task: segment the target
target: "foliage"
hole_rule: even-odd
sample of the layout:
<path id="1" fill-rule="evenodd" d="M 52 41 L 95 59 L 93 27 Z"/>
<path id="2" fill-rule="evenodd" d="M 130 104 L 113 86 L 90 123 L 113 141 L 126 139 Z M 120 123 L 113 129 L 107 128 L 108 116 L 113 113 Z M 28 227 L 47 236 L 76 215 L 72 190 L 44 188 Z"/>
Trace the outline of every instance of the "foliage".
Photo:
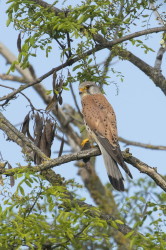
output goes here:
<path id="1" fill-rule="evenodd" d="M 1 208 L 0 215 L 0 244 L 10 250 L 13 246 L 16 250 L 23 245 L 32 249 L 44 249 L 41 247 L 51 245 L 52 249 L 57 248 L 62 249 L 70 247 L 77 249 L 82 247 L 86 247 L 90 244 L 96 248 L 103 249 L 115 246 L 115 242 L 110 242 L 110 232 L 107 223 L 97 216 L 95 218 L 90 215 L 92 212 L 99 216 L 100 212 L 97 208 L 83 206 L 79 206 L 77 202 L 78 196 L 74 200 L 70 200 L 67 194 L 67 189 L 74 185 L 76 189 L 81 187 L 71 181 L 68 182 L 67 186 L 63 185 L 59 186 L 51 186 L 43 180 L 42 176 L 38 175 L 29 175 L 28 173 L 23 176 L 17 187 L 16 191 L 12 194 L 9 190 L 9 185 L 0 193 L 4 204 Z M 134 225 L 133 229 L 142 232 L 143 228 L 146 232 L 146 236 L 143 243 L 141 238 L 137 236 L 133 237 L 133 230 L 126 235 L 126 238 L 131 238 L 130 249 L 140 246 L 144 249 L 151 247 L 158 249 L 164 249 L 166 245 L 165 240 L 166 235 L 163 231 L 166 222 L 165 218 L 166 208 L 165 204 L 166 200 L 166 195 L 163 193 L 159 194 L 152 181 L 145 182 L 145 180 L 139 179 L 136 184 L 140 187 L 140 193 L 136 192 L 131 196 L 126 198 L 123 195 L 116 192 L 117 202 L 120 197 L 120 202 L 124 204 L 120 211 L 125 220 L 129 225 Z M 122 220 L 116 220 L 111 222 L 113 227 L 118 228 L 116 223 L 123 224 Z M 152 195 L 154 202 L 150 202 L 147 194 Z M 159 218 L 154 220 L 157 212 Z M 153 192 L 149 189 L 149 184 Z M 73 189 L 73 194 L 76 192 Z"/>
<path id="2" fill-rule="evenodd" d="M 67 181 L 60 177 L 53 182 L 49 182 L 46 173 L 34 174 L 27 172 L 23 175 L 15 175 L 16 183 L 15 188 L 11 192 L 7 177 L 4 181 L 5 185 L 0 195 L 2 199 L 0 210 L 0 249 L 48 249 L 124 249 L 150 249 L 166 249 L 166 234 L 164 233 L 166 224 L 165 216 L 166 212 L 166 194 L 160 192 L 152 180 L 139 179 L 135 182 L 128 180 L 129 185 L 126 194 L 121 194 L 116 191 L 110 192 L 110 185 L 103 187 L 101 196 L 96 194 L 96 189 L 101 190 L 101 183 L 94 189 L 97 177 L 89 185 L 88 181 L 84 183 L 99 207 L 92 206 L 85 203 L 83 198 L 77 195 L 79 189 L 81 193 L 81 186 L 72 180 Z M 126 59 L 121 52 L 131 43 L 135 49 L 140 48 L 146 53 L 154 50 L 141 38 L 129 39 L 113 45 L 106 61 L 101 64 L 98 60 L 96 52 L 107 47 L 105 41 L 117 40 L 135 31 L 137 26 L 144 29 L 148 24 L 152 9 L 151 5 L 155 4 L 157 11 L 162 5 L 158 1 L 134 0 L 127 1 L 121 0 L 108 1 L 104 0 L 84 0 L 70 6 L 70 1 L 64 1 L 65 8 L 57 9 L 56 6 L 62 1 L 55 1 L 52 5 L 42 6 L 38 0 L 9 0 L 7 13 L 8 17 L 7 26 L 13 24 L 15 29 L 19 31 L 17 45 L 19 53 L 17 59 L 12 63 L 8 73 L 13 72 L 18 65 L 23 69 L 31 69 L 30 61 L 32 57 L 37 57 L 40 50 L 44 50 L 46 57 L 52 52 L 55 41 L 59 48 L 57 57 L 62 64 L 59 69 L 63 69 L 63 62 L 72 67 L 65 79 L 61 72 L 59 79 L 53 70 L 53 89 L 45 91 L 47 95 L 52 93 L 53 97 L 46 110 L 35 109 L 30 101 L 31 110 L 25 118 L 22 128 L 22 133 L 28 137 L 43 152 L 50 158 L 55 128 L 61 129 L 61 123 L 53 119 L 49 113 L 55 103 L 56 109 L 53 115 L 58 115 L 58 104 L 62 105 L 62 90 L 69 90 L 68 86 L 75 82 L 87 80 L 98 82 L 102 85 L 107 84 L 110 79 L 108 72 L 111 68 L 111 73 L 123 81 L 123 75 L 110 64 L 113 58 L 118 56 L 120 60 Z M 23 152 L 29 165 L 33 162 L 39 164 L 43 162 L 43 158 L 35 156 L 29 146 L 23 147 Z M 73 124 L 80 129 L 80 113 L 78 109 L 77 115 L 74 111 L 69 119 L 74 120 Z M 127 228 L 123 236 L 119 232 L 122 225 Z M 103 214 L 112 215 L 114 219 L 101 218 Z M 32 136 L 30 122 L 34 121 L 34 133 Z M 60 156 L 63 150 L 64 139 L 62 139 L 59 155 Z M 65 124 L 63 132 L 67 130 L 68 120 Z M 131 190 L 134 185 L 136 191 Z M 68 142 L 73 150 L 72 143 Z M 57 120 L 61 121 L 62 115 Z M 9 102 L 10 98 L 4 105 Z"/>
<path id="3" fill-rule="evenodd" d="M 26 246 L 32 248 L 42 249 L 42 246 L 51 244 L 53 248 L 72 246 L 79 249 L 85 242 L 91 241 L 100 246 L 100 244 L 108 244 L 108 237 L 106 233 L 107 225 L 105 221 L 96 217 L 95 219 L 88 215 L 89 210 L 99 213 L 100 212 L 96 209 L 85 207 L 79 207 L 75 201 L 71 201 L 66 194 L 67 190 L 65 186 L 47 186 L 47 183 L 41 180 L 41 176 L 31 176 L 26 174 L 23 180 L 18 184 L 16 192 L 12 194 L 5 190 L 0 194 L 5 197 L 4 202 L 5 208 L 1 206 L 1 211 L 0 215 L 1 219 L 0 239 L 1 245 L 9 249 L 13 247 L 18 248 L 22 246 Z M 33 184 L 33 190 L 30 186 L 35 182 L 35 187 Z M 28 192 L 23 191 L 26 190 L 28 185 Z M 70 183 L 68 186 L 72 184 L 72 188 L 74 183 Z"/>
<path id="4" fill-rule="evenodd" d="M 76 55 L 80 56 L 80 63 L 72 69 L 73 71 L 78 70 L 74 80 L 83 81 L 87 79 L 106 83 L 107 76 L 102 75 L 102 69 L 96 64 L 90 67 L 89 66 L 93 60 L 95 63 L 95 54 L 90 60 L 84 54 L 89 48 L 94 49 L 96 45 L 94 38 L 95 34 L 100 34 L 104 37 L 109 40 L 116 38 L 120 38 L 127 33 L 132 31 L 137 24 L 138 26 L 140 17 L 143 19 L 141 27 L 146 26 L 150 13 L 151 8 L 149 2 L 144 0 L 138 1 L 123 1 L 119 0 L 111 2 L 106 0 L 105 1 L 97 0 L 87 0 L 77 4 L 74 7 L 70 5 L 61 12 L 56 15 L 51 9 L 51 7 L 45 8 L 32 1 L 20 0 L 9 0 L 10 6 L 7 11 L 8 17 L 7 26 L 12 22 L 15 28 L 19 30 L 23 39 L 23 45 L 21 46 L 21 39 L 19 39 L 19 48 L 18 62 L 13 62 L 10 69 L 13 71 L 16 63 L 21 63 L 21 68 L 26 68 L 29 64 L 29 58 L 32 56 L 37 56 L 38 49 L 45 50 L 47 56 L 51 52 L 53 40 L 56 40 L 60 46 L 61 56 L 63 61 L 65 55 L 70 59 Z M 140 46 L 144 49 L 146 53 L 153 50 L 142 41 L 139 39 L 132 39 L 131 41 L 133 45 Z M 118 49 L 126 47 L 127 43 L 128 42 L 118 45 Z M 149 10 L 149 14 L 143 14 L 147 12 Z M 55 1 L 55 5 L 59 1 Z M 155 1 L 150 2 L 155 3 Z"/>

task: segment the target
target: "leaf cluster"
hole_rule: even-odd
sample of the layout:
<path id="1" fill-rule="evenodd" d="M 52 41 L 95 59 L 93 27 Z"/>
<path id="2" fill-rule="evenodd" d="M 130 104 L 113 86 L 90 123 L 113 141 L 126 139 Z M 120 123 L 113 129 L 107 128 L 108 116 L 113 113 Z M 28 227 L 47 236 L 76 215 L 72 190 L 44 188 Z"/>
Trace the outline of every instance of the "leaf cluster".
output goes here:
<path id="1" fill-rule="evenodd" d="M 22 177 L 22 179 L 17 186 L 17 190 L 8 197 L 4 197 L 4 206 L 1 206 L 0 215 L 0 241 L 1 245 L 9 249 L 13 247 L 17 249 L 24 246 L 34 249 L 35 248 L 41 249 L 46 245 L 50 244 L 53 249 L 57 247 L 62 248 L 73 246 L 76 248 L 81 247 L 86 241 L 86 245 L 90 241 L 97 245 L 109 243 L 108 235 L 106 231 L 107 227 L 107 223 L 98 217 L 94 218 L 89 215 L 88 211 L 99 213 L 98 208 L 81 207 L 74 200 L 72 201 L 68 198 L 66 186 L 47 186 L 46 182 L 41 180 L 41 176 L 32 176 L 27 173 Z"/>
<path id="2" fill-rule="evenodd" d="M 107 0 L 103 1 L 99 0 L 88 0 L 82 1 L 74 6 L 69 5 L 64 11 L 56 12 L 50 7 L 46 8 L 38 4 L 34 1 L 9 0 L 8 2 L 10 5 L 7 11 L 8 17 L 7 25 L 13 22 L 15 28 L 22 32 L 19 37 L 20 45 L 23 39 L 23 45 L 19 48 L 18 62 L 13 63 L 10 69 L 13 71 L 16 63 L 20 63 L 22 68 L 25 68 L 29 66 L 29 58 L 36 55 L 39 48 L 46 51 L 46 57 L 52 50 L 52 45 L 53 41 L 57 42 L 60 48 L 62 57 L 67 56 L 67 59 L 71 58 L 75 55 L 79 55 L 81 61 L 83 52 L 90 48 L 94 48 L 95 44 L 94 35 L 100 34 L 107 39 L 111 40 L 119 38 L 131 31 L 133 26 L 137 25 L 137 21 L 139 20 L 140 16 L 144 19 L 148 19 L 150 15 L 150 3 L 144 0 L 136 1 L 135 0 L 127 1 L 116 0 L 111 2 Z M 98 77 L 98 68 L 93 67 L 94 71 L 90 66 L 87 75 L 83 72 L 86 76 L 86 79 L 93 75 L 97 78 L 92 80 L 96 81 Z M 136 46 L 140 46 L 145 49 L 146 54 L 151 49 L 142 42 L 137 41 Z M 80 74 L 82 74 L 81 64 L 85 63 L 85 58 L 80 64 Z M 55 7 L 58 1 L 55 1 L 54 3 Z M 80 75 L 79 79 L 85 78 Z M 134 39 L 131 44 L 135 44 Z M 155 1 L 151 1 L 151 3 L 155 3 Z M 148 14 L 143 14 L 145 12 Z"/>

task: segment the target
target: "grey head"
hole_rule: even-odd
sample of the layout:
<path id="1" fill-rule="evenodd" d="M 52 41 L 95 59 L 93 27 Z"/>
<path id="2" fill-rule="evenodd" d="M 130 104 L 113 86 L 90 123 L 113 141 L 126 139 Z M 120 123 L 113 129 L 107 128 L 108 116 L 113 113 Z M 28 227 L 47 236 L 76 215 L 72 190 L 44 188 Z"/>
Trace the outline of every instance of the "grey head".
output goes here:
<path id="1" fill-rule="evenodd" d="M 79 93 L 82 97 L 84 95 L 91 94 L 89 95 L 101 93 L 100 89 L 96 84 L 95 82 L 87 81 L 86 82 L 82 82 L 79 86 Z"/>

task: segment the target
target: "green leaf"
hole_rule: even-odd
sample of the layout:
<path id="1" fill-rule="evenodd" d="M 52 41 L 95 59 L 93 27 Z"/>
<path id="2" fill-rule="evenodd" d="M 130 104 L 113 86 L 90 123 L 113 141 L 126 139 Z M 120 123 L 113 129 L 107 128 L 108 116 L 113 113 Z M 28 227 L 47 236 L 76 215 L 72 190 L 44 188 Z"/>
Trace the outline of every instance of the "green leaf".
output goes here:
<path id="1" fill-rule="evenodd" d="M 25 180 L 26 185 L 30 187 L 32 187 L 32 186 L 29 181 Z"/>
<path id="2" fill-rule="evenodd" d="M 116 229 L 118 229 L 118 227 L 115 221 L 110 221 L 111 226 L 115 228 Z"/>
<path id="3" fill-rule="evenodd" d="M 20 63 L 22 59 L 22 55 L 23 57 L 22 53 L 19 53 L 18 58 L 18 62 Z"/>
<path id="4" fill-rule="evenodd" d="M 66 233 L 70 240 L 71 240 L 75 237 L 74 236 L 71 230 L 67 229 Z"/>
<path id="5" fill-rule="evenodd" d="M 6 22 L 6 26 L 8 27 L 12 21 L 11 17 L 10 19 L 9 17 L 8 20 Z"/>
<path id="6" fill-rule="evenodd" d="M 50 95 L 52 92 L 52 90 L 47 90 L 45 91 L 46 95 Z"/>
<path id="7" fill-rule="evenodd" d="M 124 222 L 122 222 L 122 221 L 117 219 L 117 220 L 114 221 L 119 224 L 124 224 Z"/>
<path id="8" fill-rule="evenodd" d="M 29 46 L 27 42 L 25 42 L 22 47 L 22 51 L 23 51 L 27 52 L 29 48 Z"/>
<path id="9" fill-rule="evenodd" d="M 89 17 L 87 15 L 83 15 L 78 19 L 77 23 L 80 24 L 86 21 Z"/>
<path id="10" fill-rule="evenodd" d="M 21 185 L 20 187 L 19 185 L 19 190 L 22 195 L 24 196 L 25 194 L 24 190 Z"/>
<path id="11" fill-rule="evenodd" d="M 131 237 L 134 233 L 134 231 L 131 231 L 125 235 L 125 238 L 127 238 Z"/>
<path id="12" fill-rule="evenodd" d="M 74 71 L 79 68 L 81 68 L 82 64 L 80 64 L 76 65 L 74 68 L 73 66 L 73 71 Z"/>
<path id="13" fill-rule="evenodd" d="M 71 90 L 70 89 L 64 86 L 62 86 L 62 90 L 63 89 L 67 91 Z"/>

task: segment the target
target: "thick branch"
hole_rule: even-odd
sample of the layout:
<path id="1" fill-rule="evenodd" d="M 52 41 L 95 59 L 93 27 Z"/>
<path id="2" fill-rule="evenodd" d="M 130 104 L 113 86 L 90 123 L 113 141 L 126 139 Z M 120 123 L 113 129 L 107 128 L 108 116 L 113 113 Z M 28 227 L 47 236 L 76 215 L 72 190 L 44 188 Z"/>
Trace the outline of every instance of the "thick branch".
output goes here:
<path id="1" fill-rule="evenodd" d="M 158 186 L 166 192 L 166 181 L 165 177 L 164 177 L 157 172 L 157 168 L 148 166 L 147 164 L 141 161 L 135 157 L 131 156 L 131 155 L 124 152 L 123 155 L 124 158 L 126 162 L 127 162 L 136 168 L 142 173 L 144 173 L 146 174 L 153 179 Z"/>
<path id="2" fill-rule="evenodd" d="M 1 173 L 7 175 L 12 175 L 16 173 L 19 173 L 28 171 L 33 172 L 37 172 L 53 168 L 54 167 L 61 165 L 65 163 L 77 160 L 82 160 L 80 159 L 96 156 L 101 154 L 99 148 L 95 148 L 87 150 L 71 154 L 62 156 L 58 158 L 49 160 L 37 166 L 33 167 L 28 166 L 22 167 L 18 167 L 13 169 L 7 170 L 2 171 Z M 124 160 L 136 168 L 141 172 L 146 174 L 154 180 L 158 186 L 160 186 L 165 192 L 166 190 L 166 181 L 161 175 L 157 173 L 157 169 L 149 166 L 143 162 L 138 159 L 134 157 L 130 154 L 126 152 L 123 152 L 123 154 Z"/>
<path id="3" fill-rule="evenodd" d="M 151 80 L 155 83 L 155 85 L 161 89 L 166 96 L 166 80 L 164 76 L 162 74 L 159 68 L 159 63 L 158 59 L 154 65 L 158 67 L 153 67 L 149 65 L 138 57 L 136 56 L 132 53 L 131 52 L 124 49 L 123 50 L 121 49 L 118 55 L 119 56 L 126 60 L 130 61 L 132 63 L 142 71 L 148 76 L 149 76 Z M 107 40 L 102 36 L 98 34 L 94 35 L 94 40 L 97 41 L 103 48 L 103 46 L 111 50 L 112 48 L 112 46 L 130 39 L 143 35 L 148 34 L 155 30 L 156 30 L 157 33 L 159 29 L 163 27 L 159 27 L 155 28 L 149 29 L 146 30 L 137 32 L 112 41 Z M 161 52 L 160 55 L 160 60 L 162 60 L 161 56 Z M 163 28 L 166 29 L 165 25 Z"/>
<path id="4" fill-rule="evenodd" d="M 121 50 L 120 54 L 118 55 L 120 56 L 126 60 L 130 61 L 133 64 L 146 74 L 146 75 L 150 77 L 150 78 L 155 84 L 158 87 L 162 90 L 165 95 L 166 95 L 166 80 L 164 76 L 162 74 L 160 70 L 156 69 L 149 65 L 129 51 L 125 50 Z"/>

